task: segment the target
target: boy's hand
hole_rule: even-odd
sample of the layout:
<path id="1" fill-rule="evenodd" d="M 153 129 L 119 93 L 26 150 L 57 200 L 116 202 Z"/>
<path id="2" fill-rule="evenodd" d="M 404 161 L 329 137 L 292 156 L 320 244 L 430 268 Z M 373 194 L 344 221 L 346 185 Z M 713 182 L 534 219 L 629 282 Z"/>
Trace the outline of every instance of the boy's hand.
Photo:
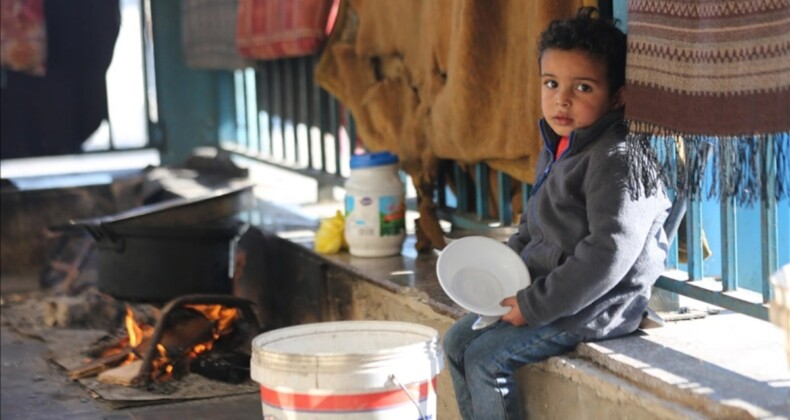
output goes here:
<path id="1" fill-rule="evenodd" d="M 511 296 L 506 298 L 500 302 L 500 306 L 510 306 L 511 310 L 506 314 L 502 316 L 501 320 L 509 323 L 515 326 L 521 326 L 526 325 L 526 321 L 521 313 L 515 296 Z"/>

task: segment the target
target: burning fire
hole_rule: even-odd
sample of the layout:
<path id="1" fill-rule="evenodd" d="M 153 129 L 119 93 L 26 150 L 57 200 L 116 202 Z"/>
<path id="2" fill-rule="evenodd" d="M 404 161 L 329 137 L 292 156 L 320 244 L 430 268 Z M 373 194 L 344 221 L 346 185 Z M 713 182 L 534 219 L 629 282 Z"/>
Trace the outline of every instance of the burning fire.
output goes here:
<path id="1" fill-rule="evenodd" d="M 141 344 L 144 337 L 150 337 L 154 330 L 152 326 L 145 324 L 139 325 L 136 321 L 134 314 L 130 307 L 127 304 L 126 309 L 125 325 L 128 339 L 128 345 L 133 348 Z M 135 356 L 131 355 L 129 356 L 133 358 Z M 132 358 L 129 362 L 133 360 Z"/>
<path id="2" fill-rule="evenodd" d="M 213 339 L 201 344 L 196 345 L 192 350 L 195 356 L 203 352 L 211 350 L 215 341 L 219 339 L 222 335 L 230 332 L 234 321 L 237 315 L 237 309 L 225 307 L 221 305 L 216 305 L 196 304 L 186 306 L 193 309 L 203 314 L 206 319 L 217 324 L 212 330 Z"/>
<path id="3" fill-rule="evenodd" d="M 185 337 L 181 336 L 177 339 L 172 339 L 168 346 L 168 330 L 164 334 L 162 340 L 155 345 L 159 355 L 152 361 L 151 372 L 151 378 L 162 382 L 170 379 L 178 364 L 188 365 L 190 361 L 196 358 L 201 354 L 210 351 L 214 346 L 215 342 L 225 335 L 232 332 L 234 323 L 238 315 L 237 309 L 215 304 L 191 304 L 183 306 L 202 315 L 205 319 L 197 324 L 205 326 L 205 331 L 198 327 L 195 337 Z M 127 346 L 132 350 L 122 364 L 128 364 L 143 358 L 150 345 L 150 341 L 154 333 L 154 327 L 137 321 L 131 308 L 127 305 L 126 309 L 125 324 L 127 337 L 119 343 L 121 347 L 108 350 L 105 355 L 121 352 Z M 181 348 L 185 343 L 188 348 Z M 204 339 L 207 335 L 211 338 Z"/>

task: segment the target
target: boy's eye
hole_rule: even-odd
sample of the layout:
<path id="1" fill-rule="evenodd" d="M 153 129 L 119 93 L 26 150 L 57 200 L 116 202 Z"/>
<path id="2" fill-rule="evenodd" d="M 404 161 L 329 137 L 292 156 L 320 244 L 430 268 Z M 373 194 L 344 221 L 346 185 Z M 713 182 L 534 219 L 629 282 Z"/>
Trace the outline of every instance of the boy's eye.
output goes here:
<path id="1" fill-rule="evenodd" d="M 544 85 L 549 88 L 552 89 L 556 88 L 558 85 L 558 83 L 556 81 L 552 80 L 548 80 L 544 82 Z"/>
<path id="2" fill-rule="evenodd" d="M 578 85 L 577 85 L 576 89 L 581 92 L 589 92 L 593 89 L 592 88 L 590 85 L 586 84 L 580 84 Z"/>

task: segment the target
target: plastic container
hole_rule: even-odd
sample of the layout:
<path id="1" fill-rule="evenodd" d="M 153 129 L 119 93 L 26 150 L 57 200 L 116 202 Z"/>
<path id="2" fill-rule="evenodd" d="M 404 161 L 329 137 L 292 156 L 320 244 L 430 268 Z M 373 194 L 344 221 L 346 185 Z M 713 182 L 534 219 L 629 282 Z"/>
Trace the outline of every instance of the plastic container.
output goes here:
<path id="1" fill-rule="evenodd" d="M 475 330 L 481 329 L 498 321 L 511 308 L 501 306 L 500 302 L 506 297 L 515 295 L 518 291 L 528 286 L 532 280 L 526 265 L 518 254 L 499 240 L 484 236 L 466 236 L 452 241 L 440 252 L 436 265 L 437 278 L 443 290 L 456 304 L 469 311 L 478 315 L 478 319 L 471 327 Z"/>
<path id="2" fill-rule="evenodd" d="M 436 330 L 419 324 L 391 321 L 340 321 L 295 326 L 279 329 L 258 335 L 252 342 L 251 378 L 259 384 L 264 418 L 289 419 L 390 419 L 436 419 L 436 377 L 443 368 L 443 357 Z"/>
<path id="3" fill-rule="evenodd" d="M 387 152 L 369 154 L 352 156 L 350 164 L 351 172 L 345 186 L 346 190 L 345 207 L 346 216 L 344 232 L 349 251 L 353 256 L 372 257 L 382 257 L 400 254 L 405 237 L 405 194 L 404 185 L 398 174 L 398 157 Z"/>

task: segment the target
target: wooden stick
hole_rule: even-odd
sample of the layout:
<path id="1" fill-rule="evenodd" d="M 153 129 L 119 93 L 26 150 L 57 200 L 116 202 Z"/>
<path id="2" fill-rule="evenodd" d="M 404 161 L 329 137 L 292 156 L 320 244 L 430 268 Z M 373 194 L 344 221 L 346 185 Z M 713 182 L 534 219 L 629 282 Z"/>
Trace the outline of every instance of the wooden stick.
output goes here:
<path id="1" fill-rule="evenodd" d="M 68 371 L 68 376 L 70 380 L 75 380 L 96 375 L 106 370 L 119 364 L 125 360 L 132 351 L 132 348 L 128 347 L 123 349 L 118 353 L 96 359 L 86 364 L 74 369 Z"/>
<path id="2" fill-rule="evenodd" d="M 137 377 L 142 366 L 142 360 L 137 359 L 129 364 L 106 370 L 98 375 L 97 380 L 102 383 L 126 386 L 131 386 L 136 377 Z"/>

